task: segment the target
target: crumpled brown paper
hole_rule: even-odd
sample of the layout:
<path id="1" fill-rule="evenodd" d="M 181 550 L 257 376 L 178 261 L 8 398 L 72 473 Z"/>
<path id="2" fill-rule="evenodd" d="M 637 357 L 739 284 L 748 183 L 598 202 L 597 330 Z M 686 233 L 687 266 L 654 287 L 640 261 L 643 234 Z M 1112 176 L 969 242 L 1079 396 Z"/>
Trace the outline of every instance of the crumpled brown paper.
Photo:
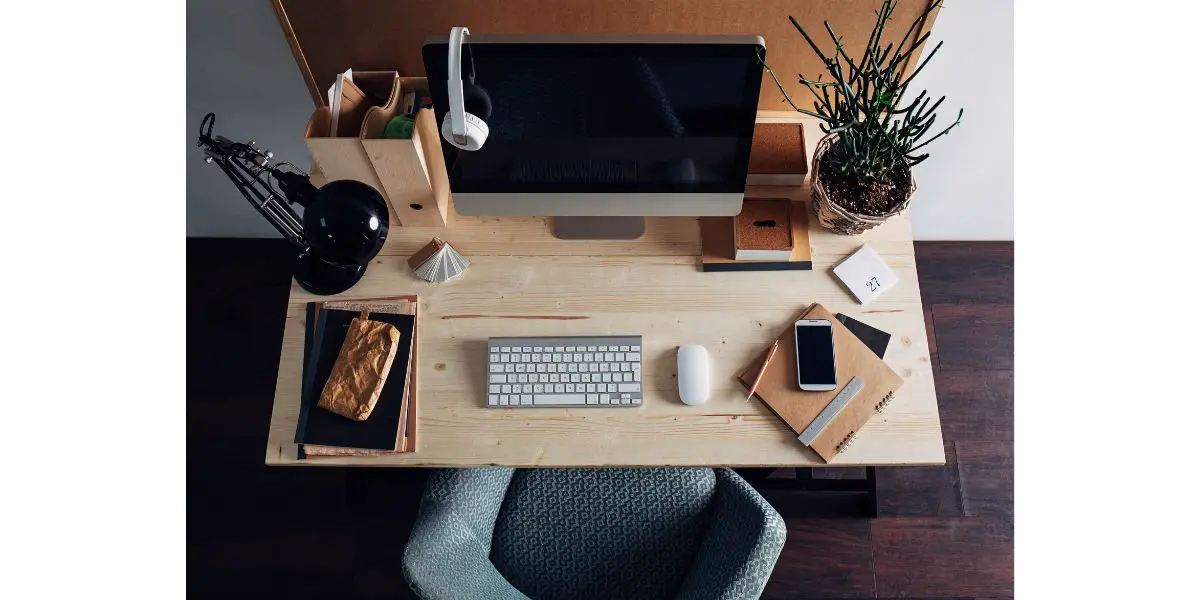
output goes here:
<path id="1" fill-rule="evenodd" d="M 351 322 L 338 356 L 318 402 L 319 407 L 349 419 L 363 422 L 369 418 L 383 388 L 398 348 L 400 337 L 400 331 L 391 324 L 355 317 Z"/>

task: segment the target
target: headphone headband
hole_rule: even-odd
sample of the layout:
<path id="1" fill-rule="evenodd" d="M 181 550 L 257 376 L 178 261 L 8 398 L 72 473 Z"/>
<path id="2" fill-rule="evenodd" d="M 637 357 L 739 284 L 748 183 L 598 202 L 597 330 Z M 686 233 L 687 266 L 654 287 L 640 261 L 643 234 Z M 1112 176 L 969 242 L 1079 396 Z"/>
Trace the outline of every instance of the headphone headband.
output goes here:
<path id="1" fill-rule="evenodd" d="M 462 48 L 464 44 L 464 38 L 470 34 L 468 27 L 452 27 L 449 38 L 448 59 L 448 83 L 447 83 L 451 124 L 451 133 L 459 143 L 465 143 L 466 127 L 466 114 L 462 75 Z M 471 68 L 471 76 L 474 76 L 474 67 L 472 63 Z"/>

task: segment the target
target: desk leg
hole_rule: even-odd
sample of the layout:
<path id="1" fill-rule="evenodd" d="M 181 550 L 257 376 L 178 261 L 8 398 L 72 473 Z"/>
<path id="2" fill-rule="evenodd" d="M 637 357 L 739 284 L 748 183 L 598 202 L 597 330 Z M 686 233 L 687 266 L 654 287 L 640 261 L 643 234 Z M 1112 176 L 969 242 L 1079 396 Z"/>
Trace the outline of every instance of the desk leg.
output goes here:
<path id="1" fill-rule="evenodd" d="M 865 467 L 865 478 L 851 479 L 822 479 L 813 477 L 814 468 L 795 468 L 795 477 L 768 478 L 776 469 L 737 469 L 738 473 L 766 498 L 783 517 L 833 517 L 876 518 L 878 514 L 878 505 L 875 467 Z"/>

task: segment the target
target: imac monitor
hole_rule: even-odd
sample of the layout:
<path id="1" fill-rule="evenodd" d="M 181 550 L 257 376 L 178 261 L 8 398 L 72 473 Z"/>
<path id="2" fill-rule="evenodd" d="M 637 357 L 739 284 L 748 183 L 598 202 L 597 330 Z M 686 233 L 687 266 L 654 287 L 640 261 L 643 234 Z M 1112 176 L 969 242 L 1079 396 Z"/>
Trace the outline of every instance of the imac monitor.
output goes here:
<path id="1" fill-rule="evenodd" d="M 762 74 L 759 53 L 765 48 L 761 36 L 546 37 L 468 35 L 462 55 L 467 112 L 483 119 L 490 129 L 484 146 L 474 151 L 461 150 L 441 140 L 456 209 L 461 214 L 491 216 L 555 216 L 556 235 L 566 238 L 635 238 L 644 230 L 642 215 L 719 216 L 739 214 L 744 192 Z M 423 48 L 423 58 L 439 128 L 448 111 L 448 37 L 429 39 Z"/>

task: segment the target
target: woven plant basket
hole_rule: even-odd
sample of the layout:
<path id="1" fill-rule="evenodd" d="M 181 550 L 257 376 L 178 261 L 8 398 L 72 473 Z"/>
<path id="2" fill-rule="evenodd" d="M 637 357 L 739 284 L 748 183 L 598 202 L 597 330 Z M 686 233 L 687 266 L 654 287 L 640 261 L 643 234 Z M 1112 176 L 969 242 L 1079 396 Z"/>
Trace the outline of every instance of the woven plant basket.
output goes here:
<path id="1" fill-rule="evenodd" d="M 857 235 L 876 227 L 906 209 L 916 189 L 915 179 L 909 169 L 909 193 L 902 203 L 886 215 L 879 216 L 858 214 L 847 210 L 832 200 L 818 175 L 822 157 L 837 139 L 837 134 L 829 134 L 821 139 L 814 151 L 811 171 L 812 177 L 812 210 L 821 225 L 834 233 L 845 235 Z"/>

